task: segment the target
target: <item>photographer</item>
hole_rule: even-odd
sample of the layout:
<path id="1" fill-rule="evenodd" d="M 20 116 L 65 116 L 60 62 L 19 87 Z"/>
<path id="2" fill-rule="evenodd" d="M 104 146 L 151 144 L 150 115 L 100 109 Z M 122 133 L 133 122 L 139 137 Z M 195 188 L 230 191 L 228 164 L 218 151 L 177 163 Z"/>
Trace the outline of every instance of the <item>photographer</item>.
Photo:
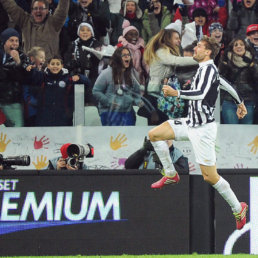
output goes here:
<path id="1" fill-rule="evenodd" d="M 125 168 L 128 169 L 158 169 L 162 170 L 162 165 L 157 155 L 154 150 L 152 145 L 150 141 L 145 136 L 144 142 L 142 148 L 141 148 L 129 156 L 127 160 L 125 162 Z M 172 145 L 172 141 L 167 141 L 167 142 L 169 146 L 170 155 L 177 172 L 182 173 L 180 174 L 185 174 L 189 173 L 189 171 L 188 158 L 184 157 L 180 150 L 175 147 Z"/>
<path id="2" fill-rule="evenodd" d="M 86 146 L 90 147 L 85 149 L 82 145 L 79 145 L 68 143 L 61 145 L 60 151 L 62 156 L 60 157 L 55 158 L 49 161 L 48 170 L 76 170 L 83 169 L 83 170 L 87 169 L 87 167 L 84 163 L 84 157 L 93 157 L 93 147 L 89 144 Z"/>

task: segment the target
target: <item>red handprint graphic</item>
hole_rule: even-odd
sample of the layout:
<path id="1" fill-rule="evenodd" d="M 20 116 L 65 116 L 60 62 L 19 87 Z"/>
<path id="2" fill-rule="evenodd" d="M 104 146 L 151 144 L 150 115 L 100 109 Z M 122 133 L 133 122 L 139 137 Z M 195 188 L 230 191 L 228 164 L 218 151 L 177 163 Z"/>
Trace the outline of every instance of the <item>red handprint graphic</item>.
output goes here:
<path id="1" fill-rule="evenodd" d="M 49 140 L 49 138 L 45 138 L 45 136 L 41 137 L 41 138 L 38 142 L 37 140 L 37 136 L 35 136 L 34 143 L 34 149 L 42 149 L 40 148 L 48 149 L 48 147 L 44 146 L 50 143 Z"/>

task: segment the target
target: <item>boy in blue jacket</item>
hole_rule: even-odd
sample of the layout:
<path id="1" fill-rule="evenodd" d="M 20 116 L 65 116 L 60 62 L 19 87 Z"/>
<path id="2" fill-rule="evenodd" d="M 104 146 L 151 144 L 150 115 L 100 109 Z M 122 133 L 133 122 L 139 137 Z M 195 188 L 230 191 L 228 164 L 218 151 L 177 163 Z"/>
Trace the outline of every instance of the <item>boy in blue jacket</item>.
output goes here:
<path id="1" fill-rule="evenodd" d="M 74 104 L 73 101 L 73 84 L 85 84 L 90 87 L 91 82 L 86 76 L 82 75 L 78 75 L 70 76 L 67 70 L 63 68 L 63 60 L 57 56 L 52 56 L 47 63 L 47 67 L 44 72 L 33 69 L 33 65 L 29 65 L 26 69 L 30 74 L 30 84 L 37 85 L 41 86 L 38 110 L 35 126 L 71 126 L 72 124 Z"/>

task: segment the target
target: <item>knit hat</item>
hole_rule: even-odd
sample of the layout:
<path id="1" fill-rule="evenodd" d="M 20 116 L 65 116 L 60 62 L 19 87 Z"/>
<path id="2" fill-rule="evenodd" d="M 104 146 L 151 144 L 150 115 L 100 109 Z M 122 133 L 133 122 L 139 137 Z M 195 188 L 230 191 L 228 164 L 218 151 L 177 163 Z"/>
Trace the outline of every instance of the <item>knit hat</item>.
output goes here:
<path id="1" fill-rule="evenodd" d="M 208 18 L 207 13 L 205 10 L 206 9 L 201 8 L 197 8 L 193 11 L 192 15 L 193 21 L 195 17 L 200 17 L 201 16 L 206 18 L 207 21 L 207 16 Z"/>
<path id="2" fill-rule="evenodd" d="M 85 26 L 89 28 L 92 34 L 92 38 L 93 37 L 95 36 L 94 31 L 92 25 L 91 25 L 88 23 L 82 22 L 84 23 L 82 23 L 78 26 L 77 33 L 78 37 L 79 35 L 79 34 L 81 27 Z"/>
<path id="3" fill-rule="evenodd" d="M 217 29 L 221 31 L 222 32 L 223 32 L 223 28 L 221 23 L 217 22 L 213 22 L 215 23 L 210 24 L 209 29 L 209 34 L 211 34 L 213 30 Z"/>
<path id="4" fill-rule="evenodd" d="M 20 38 L 20 36 L 18 32 L 19 31 L 14 30 L 16 29 L 10 28 L 5 29 L 2 33 L 1 32 L 0 38 L 3 45 L 4 45 L 9 38 L 14 36 Z"/>
<path id="5" fill-rule="evenodd" d="M 182 29 L 182 21 L 178 19 L 173 23 L 171 23 L 165 27 L 165 31 L 166 30 L 172 29 L 176 31 L 181 35 Z"/>
<path id="6" fill-rule="evenodd" d="M 251 32 L 258 31 L 258 24 L 252 24 L 248 26 L 246 31 L 246 35 L 247 35 Z"/>
<path id="7" fill-rule="evenodd" d="M 62 158 L 66 159 L 67 157 L 68 159 L 67 148 L 72 144 L 70 143 L 65 143 L 67 144 L 63 144 L 60 149 L 61 155 L 62 153 Z"/>
<path id="8" fill-rule="evenodd" d="M 129 21 L 125 19 L 123 22 L 122 26 L 123 30 L 123 37 L 125 37 L 125 36 L 128 32 L 132 30 L 136 30 L 138 33 L 139 35 L 139 33 L 138 29 L 134 26 L 130 26 L 130 22 Z"/>
<path id="9" fill-rule="evenodd" d="M 142 18 L 142 11 L 140 7 L 139 6 L 139 0 L 126 0 L 122 3 L 123 13 L 124 18 L 126 15 L 126 6 L 127 2 L 134 2 L 136 6 L 136 16 L 138 19 Z"/>

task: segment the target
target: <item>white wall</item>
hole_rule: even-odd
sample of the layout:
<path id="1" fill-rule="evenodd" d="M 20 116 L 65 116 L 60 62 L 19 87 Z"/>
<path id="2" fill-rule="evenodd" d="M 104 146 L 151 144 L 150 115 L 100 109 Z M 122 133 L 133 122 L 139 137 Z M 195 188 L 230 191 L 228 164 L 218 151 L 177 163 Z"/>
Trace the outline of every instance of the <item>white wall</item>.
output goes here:
<path id="1" fill-rule="evenodd" d="M 95 154 L 94 158 L 88 158 L 84 160 L 90 169 L 123 169 L 125 160 L 129 155 L 142 146 L 143 140 L 151 127 L 144 126 L 132 127 L 106 127 L 98 126 L 94 127 L 55 127 L 33 128 L 16 128 L 0 127 L 0 153 L 5 157 L 19 155 L 30 155 L 32 164 L 28 167 L 17 167 L 17 169 L 34 169 L 42 161 L 42 165 L 37 168 L 41 169 L 47 166 L 47 161 L 52 158 L 60 155 L 59 148 L 66 142 L 82 144 L 89 143 L 93 145 L 95 149 Z M 220 125 L 218 129 L 217 146 L 217 168 L 258 168 L 258 125 Z M 189 158 L 191 173 L 200 173 L 194 157 L 190 142 L 175 142 L 174 144 Z"/>

